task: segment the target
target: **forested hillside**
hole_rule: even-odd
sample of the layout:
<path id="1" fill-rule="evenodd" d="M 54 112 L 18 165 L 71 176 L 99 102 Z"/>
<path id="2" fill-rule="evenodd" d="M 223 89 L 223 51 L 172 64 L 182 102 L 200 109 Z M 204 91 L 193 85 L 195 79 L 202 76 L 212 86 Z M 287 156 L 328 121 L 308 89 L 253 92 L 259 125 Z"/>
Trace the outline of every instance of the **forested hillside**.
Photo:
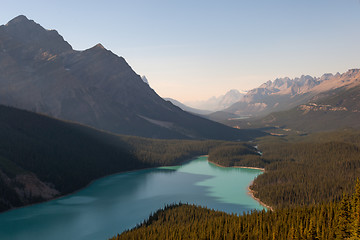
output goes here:
<path id="1" fill-rule="evenodd" d="M 257 177 L 251 187 L 257 197 L 266 204 L 276 208 L 282 207 L 315 204 L 340 199 L 343 192 L 350 193 L 355 179 L 360 176 L 360 131 L 353 129 L 338 130 L 340 131 L 320 133 L 303 136 L 293 135 L 286 137 L 270 136 L 258 139 L 256 143 L 243 144 L 242 146 L 232 143 L 223 144 L 216 148 L 210 150 L 209 161 L 228 167 L 237 166 L 265 168 L 265 173 Z M 262 152 L 252 146 L 257 143 L 259 148 Z"/>
<path id="2" fill-rule="evenodd" d="M 176 140 L 158 140 L 112 134 L 74 123 L 62 121 L 26 111 L 0 105 L 0 211 L 48 199 L 74 191 L 86 185 L 94 179 L 110 174 L 119 172 L 166 165 L 174 165 L 198 155 L 208 154 L 210 149 L 227 144 L 228 142 L 212 140 L 204 141 Z M 245 146 L 241 142 L 234 145 Z"/>
<path id="3" fill-rule="evenodd" d="M 356 178 L 360 176 L 360 132 L 353 129 L 346 129 L 341 131 L 309 135 L 304 137 L 289 138 L 269 137 L 264 139 L 259 143 L 259 147 L 263 152 L 263 156 L 258 156 L 262 161 L 266 163 L 265 167 L 266 171 L 255 180 L 252 189 L 256 192 L 255 196 L 259 198 L 268 205 L 278 208 L 288 206 L 295 206 L 326 202 L 340 199 L 343 192 L 350 193 Z"/>
<path id="4" fill-rule="evenodd" d="M 261 152 L 253 146 L 254 145 L 249 143 L 240 145 L 238 143 L 230 142 L 222 145 L 210 150 L 208 160 L 219 165 L 226 167 L 235 167 L 239 166 L 244 167 L 249 167 L 264 168 L 267 164 L 266 160 L 261 157 Z"/>
<path id="5" fill-rule="evenodd" d="M 263 154 L 259 154 L 256 149 L 250 147 L 246 149 L 229 143 L 209 151 L 215 153 L 208 158 L 223 159 L 222 164 L 232 166 L 239 164 L 245 159 L 252 158 L 258 167 L 265 166 L 266 171 L 255 179 L 252 189 L 261 200 L 275 208 L 275 211 L 255 211 L 238 216 L 195 206 L 185 205 L 168 206 L 165 210 L 160 210 L 152 215 L 148 220 L 135 228 L 112 238 L 113 240 L 124 239 L 359 239 L 360 225 L 360 180 L 354 181 L 360 177 L 360 131 L 352 129 L 345 129 L 334 132 L 327 132 L 314 134 L 306 136 L 266 137 L 258 140 L 259 148 Z M 218 152 L 219 148 L 230 150 Z M 237 156 L 238 152 L 244 155 Z M 248 165 L 246 160 L 243 165 Z"/>

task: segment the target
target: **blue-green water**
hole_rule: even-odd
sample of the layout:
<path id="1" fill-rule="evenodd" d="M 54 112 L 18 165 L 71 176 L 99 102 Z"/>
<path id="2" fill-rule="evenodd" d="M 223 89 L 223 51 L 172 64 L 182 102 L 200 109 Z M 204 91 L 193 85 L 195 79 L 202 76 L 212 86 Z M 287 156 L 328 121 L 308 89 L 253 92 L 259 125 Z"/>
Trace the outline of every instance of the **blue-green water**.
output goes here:
<path id="1" fill-rule="evenodd" d="M 183 165 L 174 167 L 164 167 L 117 174 L 97 180 L 84 189 L 74 194 L 47 202 L 10 211 L 0 214 L 0 240 L 15 240 L 19 239 L 36 240 L 46 239 L 79 240 L 106 239 L 125 230 L 133 227 L 144 220 L 153 212 L 167 204 L 180 202 L 185 203 L 191 203 L 231 213 L 240 213 L 254 209 L 264 209 L 261 205 L 250 197 L 247 193 L 248 184 L 262 171 L 251 169 L 229 168 L 220 168 L 208 162 L 206 157 L 200 157 Z"/>

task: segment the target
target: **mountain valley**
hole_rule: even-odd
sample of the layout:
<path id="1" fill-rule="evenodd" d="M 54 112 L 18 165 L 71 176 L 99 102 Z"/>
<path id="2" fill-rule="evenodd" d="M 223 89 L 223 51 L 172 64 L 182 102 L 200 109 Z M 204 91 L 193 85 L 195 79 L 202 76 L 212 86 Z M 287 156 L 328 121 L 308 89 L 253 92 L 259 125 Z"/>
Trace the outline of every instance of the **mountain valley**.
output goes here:
<path id="1" fill-rule="evenodd" d="M 86 50 L 76 50 L 55 30 L 47 30 L 23 14 L 0 26 L 0 213 L 0 239 L 63 239 L 62 231 L 66 231 L 68 239 L 141 239 L 360 239 L 360 69 L 351 69 L 343 73 L 326 73 L 319 77 L 305 75 L 295 78 L 281 77 L 246 92 L 233 89 L 221 96 L 187 105 L 171 98 L 162 98 L 151 88 L 147 77 L 138 75 L 123 57 L 118 56 L 99 43 Z M 91 194 L 94 184 L 102 198 Z M 51 231 L 44 223 L 52 219 Z M 179 47 L 165 45 L 167 50 Z M 153 212 L 162 204 L 163 209 Z"/>

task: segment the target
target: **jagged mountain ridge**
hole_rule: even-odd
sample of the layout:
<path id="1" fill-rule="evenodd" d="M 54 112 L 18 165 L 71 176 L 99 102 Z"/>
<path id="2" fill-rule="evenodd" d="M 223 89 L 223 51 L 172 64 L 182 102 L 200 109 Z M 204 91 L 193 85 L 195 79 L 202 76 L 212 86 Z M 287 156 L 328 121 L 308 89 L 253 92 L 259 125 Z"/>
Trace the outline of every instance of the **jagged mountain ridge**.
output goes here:
<path id="1" fill-rule="evenodd" d="M 227 124 L 234 127 L 245 128 L 269 128 L 273 131 L 283 134 L 288 134 L 288 132 L 304 133 L 336 130 L 340 128 L 360 128 L 360 85 L 354 84 L 358 81 L 347 81 L 349 84 L 317 94 L 313 97 L 305 104 L 301 104 L 289 110 L 272 113 L 264 117 L 261 117 L 237 121 L 233 120 L 227 121 Z M 342 74 L 343 78 L 346 74 Z"/>
<path id="2" fill-rule="evenodd" d="M 360 84 L 360 78 L 359 69 L 352 69 L 342 74 L 338 73 L 334 75 L 328 73 L 319 78 L 308 76 L 310 75 L 304 75 L 299 78 L 290 79 L 289 77 L 275 79 L 274 81 L 269 81 L 256 88 L 251 90 L 244 96 L 242 100 L 234 104 L 223 111 L 245 116 L 247 115 L 252 116 L 263 116 L 272 112 L 288 110 L 300 104 L 304 104 L 317 95 L 324 92 L 325 92 L 343 87 L 351 88 Z"/>
<path id="3" fill-rule="evenodd" d="M 219 111 L 223 110 L 229 107 L 233 104 L 241 100 L 245 94 L 245 92 L 239 92 L 241 91 L 235 89 L 231 89 L 223 95 L 216 97 L 214 96 L 204 101 L 186 102 L 185 103 L 185 104 L 194 108 L 207 110 L 212 112 Z"/>
<path id="4" fill-rule="evenodd" d="M 49 115 L 58 118 L 82 123 L 100 129 L 117 133 L 157 138 L 182 138 L 245 139 L 250 132 L 241 132 L 187 113 L 159 97 L 132 69 L 123 58 L 116 55 L 99 44 L 84 51 L 76 51 L 54 30 L 46 30 L 32 20 L 28 20 L 25 16 L 18 16 L 5 25 L 0 26 L 0 103 Z"/>

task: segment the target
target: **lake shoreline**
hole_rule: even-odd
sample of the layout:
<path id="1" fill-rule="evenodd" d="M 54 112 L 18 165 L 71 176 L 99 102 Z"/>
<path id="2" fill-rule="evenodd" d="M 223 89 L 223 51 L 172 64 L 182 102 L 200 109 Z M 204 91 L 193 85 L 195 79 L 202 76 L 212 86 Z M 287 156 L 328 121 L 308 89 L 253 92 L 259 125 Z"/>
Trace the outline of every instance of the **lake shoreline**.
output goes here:
<path id="1" fill-rule="evenodd" d="M 142 171 L 163 167 L 172 167 L 177 166 L 188 163 L 189 162 L 199 157 L 208 157 L 208 155 L 201 155 L 199 156 L 195 156 L 183 161 L 180 163 L 176 165 L 170 165 L 160 166 L 162 165 L 151 167 L 141 168 L 132 170 L 124 171 L 122 171 L 103 176 L 92 180 L 87 184 L 84 186 L 72 192 L 62 195 L 55 196 L 54 198 L 45 199 L 42 201 L 37 202 L 24 205 L 24 206 L 15 207 L 1 212 L 0 213 L 1 214 L 14 210 L 19 209 L 44 203 L 51 201 L 60 199 L 79 192 L 88 187 L 96 181 L 100 180 L 100 179 L 108 177 L 119 174 L 130 173 L 138 171 Z"/>
<path id="2" fill-rule="evenodd" d="M 46 234 L 55 235 L 54 240 L 69 239 L 93 239 L 106 239 L 106 236 L 112 236 L 134 227 L 166 204 L 172 204 L 181 202 L 198 205 L 209 209 L 213 209 L 230 214 L 236 214 L 240 215 L 245 212 L 249 212 L 257 208 L 259 212 L 263 208 L 247 195 L 247 186 L 261 171 L 255 170 L 225 169 L 209 164 L 207 156 L 202 155 L 196 158 L 190 158 L 177 162 L 176 167 L 169 167 L 168 171 L 164 171 L 159 167 L 134 171 L 129 171 L 103 178 L 92 184 L 89 189 L 42 205 L 38 204 L 26 210 L 17 209 L 21 211 L 0 216 L 0 225 L 4 223 L 0 235 L 0 239 L 16 239 L 27 234 L 28 239 L 48 239 Z M 63 236 L 59 235 L 59 229 L 69 229 Z M 107 217 L 100 224 L 97 219 Z M 17 224 L 23 226 L 21 229 L 16 228 Z M 129 213 L 133 215 L 132 219 L 128 219 Z M 176 190 L 174 184 L 178 184 Z"/>
<path id="3" fill-rule="evenodd" d="M 9 209 L 2 212 L 0 212 L 0 214 L 5 213 L 10 211 L 40 204 L 55 200 L 57 200 L 68 196 L 77 193 L 90 186 L 94 182 L 103 178 L 104 178 L 119 174 L 129 173 L 148 170 L 156 168 L 180 166 L 180 165 L 185 164 L 199 157 L 207 157 L 207 161 L 212 164 L 213 164 L 218 167 L 224 168 L 228 168 L 228 167 L 220 165 L 211 161 L 208 159 L 209 155 L 201 155 L 199 156 L 195 156 L 183 161 L 177 165 L 172 165 L 160 166 L 143 168 L 125 171 L 115 173 L 107 175 L 91 180 L 88 184 L 81 188 L 72 192 L 62 195 L 57 196 L 53 198 L 47 199 L 43 201 L 38 202 L 29 204 L 22 206 Z M 250 189 L 250 188 L 253 183 L 253 180 L 249 185 L 247 189 L 248 189 L 248 194 L 255 200 L 260 203 L 264 207 L 273 211 L 272 207 L 267 205 L 264 203 L 259 199 L 254 196 L 254 191 Z M 240 168 L 251 169 L 260 170 L 264 172 L 266 172 L 264 168 L 251 167 L 239 166 L 234 166 L 231 168 Z"/>
<path id="4" fill-rule="evenodd" d="M 253 182 L 252 180 L 247 188 L 248 192 L 247 193 L 256 201 L 261 205 L 267 209 L 271 211 L 275 210 L 270 206 L 261 201 L 259 198 L 255 197 L 255 191 L 251 189 L 252 184 L 253 186 Z M 265 168 L 252 167 L 240 166 L 236 166 L 228 167 L 220 165 L 209 160 L 208 161 L 208 162 L 215 165 L 219 167 L 226 168 L 238 168 L 251 169 L 260 170 L 264 172 L 265 172 Z"/>
<path id="5" fill-rule="evenodd" d="M 261 201 L 261 200 L 253 195 L 256 193 L 255 191 L 251 189 L 252 184 L 253 186 L 253 180 L 249 185 L 247 189 L 248 190 L 248 194 L 261 205 L 271 211 L 274 211 L 274 209 L 270 206 Z"/>
<path id="6" fill-rule="evenodd" d="M 209 160 L 207 161 L 219 167 L 226 168 L 239 168 L 248 169 L 252 169 L 259 170 L 265 172 L 265 168 L 254 167 L 240 166 L 233 166 L 229 167 L 223 166 L 219 164 L 213 162 Z"/>

